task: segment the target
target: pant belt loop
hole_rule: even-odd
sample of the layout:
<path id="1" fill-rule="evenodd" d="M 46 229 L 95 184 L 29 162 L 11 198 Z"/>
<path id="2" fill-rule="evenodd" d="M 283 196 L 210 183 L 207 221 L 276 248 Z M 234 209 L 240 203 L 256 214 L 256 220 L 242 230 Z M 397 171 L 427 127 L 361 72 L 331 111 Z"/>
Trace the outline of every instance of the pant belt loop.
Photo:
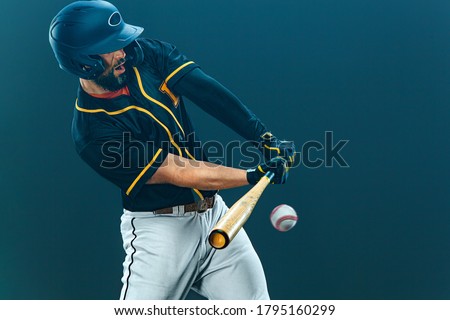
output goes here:
<path id="1" fill-rule="evenodd" d="M 183 215 L 185 214 L 185 209 L 184 205 L 180 205 L 182 206 L 178 206 L 178 215 L 182 216 Z"/>

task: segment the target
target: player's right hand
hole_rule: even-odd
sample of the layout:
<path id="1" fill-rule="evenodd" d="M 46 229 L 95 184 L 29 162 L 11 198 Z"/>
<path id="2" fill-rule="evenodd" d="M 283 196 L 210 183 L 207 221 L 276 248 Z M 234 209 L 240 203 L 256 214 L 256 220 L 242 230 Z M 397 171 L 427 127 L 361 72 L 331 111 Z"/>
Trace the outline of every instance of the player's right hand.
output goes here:
<path id="1" fill-rule="evenodd" d="M 267 132 L 260 136 L 260 139 L 258 143 L 258 148 L 264 156 L 265 160 L 269 160 L 275 157 L 281 157 L 286 160 L 289 167 L 293 166 L 295 159 L 296 152 L 295 149 L 295 145 L 293 141 L 280 140 L 270 132 Z"/>
<path id="2" fill-rule="evenodd" d="M 250 184 L 254 185 L 269 171 L 275 174 L 271 182 L 274 184 L 284 184 L 288 178 L 288 174 L 289 168 L 287 162 L 284 158 L 280 157 L 275 157 L 266 162 L 259 165 L 258 167 L 247 170 L 247 179 Z"/>

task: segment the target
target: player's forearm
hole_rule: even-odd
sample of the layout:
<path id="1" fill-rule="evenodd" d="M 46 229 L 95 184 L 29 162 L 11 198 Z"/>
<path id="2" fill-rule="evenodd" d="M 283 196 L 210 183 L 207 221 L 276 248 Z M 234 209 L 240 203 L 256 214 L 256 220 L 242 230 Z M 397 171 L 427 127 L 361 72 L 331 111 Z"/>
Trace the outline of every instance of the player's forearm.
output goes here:
<path id="1" fill-rule="evenodd" d="M 219 190 L 243 186 L 248 184 L 245 170 L 223 166 L 205 162 L 195 161 L 196 166 L 189 169 L 184 169 L 180 170 L 180 174 L 174 177 L 173 184 L 180 186 L 199 189 L 202 190 Z"/>
<path id="2" fill-rule="evenodd" d="M 247 185 L 248 183 L 246 170 L 222 166 L 207 162 L 192 160 L 169 154 L 153 176 L 147 183 L 150 184 L 171 184 L 179 186 L 204 190 L 216 190 L 232 188 Z"/>

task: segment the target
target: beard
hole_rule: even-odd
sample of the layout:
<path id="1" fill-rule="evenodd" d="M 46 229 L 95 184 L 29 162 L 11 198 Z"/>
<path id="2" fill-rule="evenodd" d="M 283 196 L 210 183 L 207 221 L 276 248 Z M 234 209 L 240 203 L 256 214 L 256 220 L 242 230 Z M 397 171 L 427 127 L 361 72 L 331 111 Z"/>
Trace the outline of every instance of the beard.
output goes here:
<path id="1" fill-rule="evenodd" d="M 128 81 L 128 69 L 123 73 L 116 77 L 114 74 L 115 68 L 119 65 L 124 62 L 124 59 L 121 59 L 116 66 L 112 67 L 108 70 L 101 74 L 98 78 L 93 81 L 104 89 L 112 92 L 117 91 L 121 89 L 127 85 Z"/>

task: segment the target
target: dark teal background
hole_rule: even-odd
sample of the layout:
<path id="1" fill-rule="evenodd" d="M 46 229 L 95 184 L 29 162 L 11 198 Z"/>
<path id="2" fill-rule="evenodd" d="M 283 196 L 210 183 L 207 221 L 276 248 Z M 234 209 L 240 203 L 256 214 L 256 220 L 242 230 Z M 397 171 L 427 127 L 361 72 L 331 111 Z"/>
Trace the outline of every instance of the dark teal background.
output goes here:
<path id="1" fill-rule="evenodd" d="M 253 1 L 170 0 L 160 1 L 114 1 L 127 22 L 145 27 L 144 35 L 171 42 L 239 96 L 278 136 L 294 140 L 298 146 L 310 140 L 324 141 L 325 131 L 333 131 L 335 140 L 350 140 L 341 153 L 351 168 L 296 168 L 285 186 L 269 186 L 245 227 L 264 265 L 272 299 L 450 299 L 450 172 L 449 168 L 450 72 L 450 1 L 327 0 Z M 0 141 L 1 148 L 0 299 L 118 299 L 121 286 L 123 252 L 119 228 L 121 211 L 119 191 L 97 175 L 78 158 L 71 143 L 70 128 L 78 79 L 59 70 L 48 43 L 48 27 L 52 18 L 68 1 L 28 1 L 6 2 L 2 7 Z M 214 139 L 225 142 L 238 136 L 191 104 L 187 105 L 203 140 Z M 296 227 L 288 233 L 279 233 L 269 224 L 270 210 L 281 202 L 295 207 L 300 218 Z M 229 206 L 249 188 L 221 192 Z"/>

